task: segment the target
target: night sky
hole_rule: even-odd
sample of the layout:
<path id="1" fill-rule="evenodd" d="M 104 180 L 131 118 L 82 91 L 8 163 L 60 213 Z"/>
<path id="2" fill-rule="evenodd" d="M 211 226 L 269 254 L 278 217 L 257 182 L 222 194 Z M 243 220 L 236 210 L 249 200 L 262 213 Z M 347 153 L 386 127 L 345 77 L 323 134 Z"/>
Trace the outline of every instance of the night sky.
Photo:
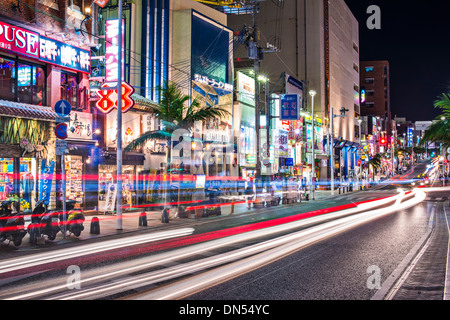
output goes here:
<path id="1" fill-rule="evenodd" d="M 438 0 L 431 0 L 427 2 L 391 0 L 345 0 L 355 17 L 359 21 L 360 41 L 360 60 L 386 60 L 390 61 L 391 81 L 391 116 L 405 117 L 411 121 L 417 121 L 432 120 L 441 113 L 439 109 L 434 108 L 433 104 L 437 97 L 443 93 L 450 93 L 450 1 Z M 369 30 L 367 26 L 367 19 L 371 16 L 366 12 L 369 5 L 378 5 L 381 10 L 381 30 Z"/>

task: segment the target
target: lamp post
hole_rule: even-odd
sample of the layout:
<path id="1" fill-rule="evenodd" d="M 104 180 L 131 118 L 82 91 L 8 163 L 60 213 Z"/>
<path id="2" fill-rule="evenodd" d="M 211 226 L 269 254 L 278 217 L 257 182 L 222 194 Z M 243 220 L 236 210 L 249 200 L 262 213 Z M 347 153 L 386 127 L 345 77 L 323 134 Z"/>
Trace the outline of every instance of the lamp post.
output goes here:
<path id="1" fill-rule="evenodd" d="M 348 110 L 343 107 L 340 110 L 341 115 L 334 115 L 333 109 L 331 106 L 330 111 L 330 118 L 329 116 L 330 122 L 330 155 L 331 183 L 331 195 L 334 195 L 334 164 L 335 166 L 334 159 L 334 130 L 333 126 L 334 118 L 336 118 L 345 117 L 346 112 L 350 110 Z"/>
<path id="2" fill-rule="evenodd" d="M 312 167 L 311 184 L 312 196 L 312 200 L 315 200 L 315 143 L 315 139 L 314 114 L 314 98 L 316 94 L 316 91 L 310 89 L 309 94 L 312 98 L 312 108 L 311 112 L 312 120 Z"/>

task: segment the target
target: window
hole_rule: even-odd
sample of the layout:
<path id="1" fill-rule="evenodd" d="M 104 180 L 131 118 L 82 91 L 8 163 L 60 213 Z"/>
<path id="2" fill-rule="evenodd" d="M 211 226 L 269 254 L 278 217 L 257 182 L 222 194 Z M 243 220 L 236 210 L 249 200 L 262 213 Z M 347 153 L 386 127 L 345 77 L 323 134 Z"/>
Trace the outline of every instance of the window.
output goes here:
<path id="1" fill-rule="evenodd" d="M 61 72 L 61 99 L 68 101 L 74 109 L 78 109 L 78 98 L 77 100 L 78 94 L 78 79 L 77 74 L 74 74 L 66 72 Z"/>
<path id="2" fill-rule="evenodd" d="M 0 57 L 0 99 L 7 100 L 11 100 L 9 101 L 15 100 L 15 93 L 16 89 L 15 80 L 15 62 L 16 61 Z"/>
<path id="3" fill-rule="evenodd" d="M 365 72 L 373 72 L 374 71 L 374 67 L 372 66 L 368 66 L 366 67 L 365 68 Z"/>
<path id="4" fill-rule="evenodd" d="M 366 84 L 373 84 L 374 82 L 374 78 L 366 78 L 365 81 Z"/>
<path id="5" fill-rule="evenodd" d="M 34 65 L 26 62 L 22 62 L 16 59 L 9 59 L 0 57 L 0 99 L 30 104 L 41 105 L 45 105 L 46 77 L 44 68 L 38 65 Z"/>

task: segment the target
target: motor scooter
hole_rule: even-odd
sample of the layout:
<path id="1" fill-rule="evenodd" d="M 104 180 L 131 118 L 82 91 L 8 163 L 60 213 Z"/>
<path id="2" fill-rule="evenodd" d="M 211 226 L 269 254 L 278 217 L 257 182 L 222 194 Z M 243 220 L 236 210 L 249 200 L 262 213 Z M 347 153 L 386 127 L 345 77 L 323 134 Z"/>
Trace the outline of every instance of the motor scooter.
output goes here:
<path id="1" fill-rule="evenodd" d="M 1 202 L 0 211 L 0 242 L 7 240 L 12 241 L 15 246 L 20 246 L 23 238 L 27 233 L 25 229 L 25 223 L 23 215 L 13 212 L 11 208 L 13 201 L 9 200 Z"/>
<path id="2" fill-rule="evenodd" d="M 32 214 L 31 219 L 31 223 L 28 227 L 27 230 L 30 235 L 30 243 L 36 243 L 37 237 L 47 236 L 48 240 L 53 241 L 56 237 L 57 233 L 60 232 L 58 215 L 53 212 L 49 212 L 43 200 L 38 200 Z"/>
<path id="3" fill-rule="evenodd" d="M 67 217 L 67 221 L 65 222 L 67 227 L 66 230 L 69 231 L 69 234 L 73 234 L 77 237 L 79 237 L 81 233 L 84 229 L 83 222 L 85 221 L 85 217 L 81 211 L 79 210 L 75 210 L 75 201 L 71 200 L 67 200 L 69 201 L 66 201 L 66 209 L 69 211 Z M 61 213 L 60 218 L 60 228 L 63 233 L 64 233 L 64 220 Z"/>

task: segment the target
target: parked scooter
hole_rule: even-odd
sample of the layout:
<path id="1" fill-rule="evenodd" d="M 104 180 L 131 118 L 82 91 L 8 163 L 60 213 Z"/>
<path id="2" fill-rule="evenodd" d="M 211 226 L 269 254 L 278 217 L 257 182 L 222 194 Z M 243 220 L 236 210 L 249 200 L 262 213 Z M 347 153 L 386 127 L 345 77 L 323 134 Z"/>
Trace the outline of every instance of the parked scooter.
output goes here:
<path id="1" fill-rule="evenodd" d="M 52 212 L 48 212 L 43 200 L 39 200 L 36 205 L 32 213 L 31 219 L 31 223 L 28 227 L 28 232 L 30 235 L 30 242 L 35 243 L 37 237 L 42 236 L 47 236 L 48 240 L 53 241 L 56 237 L 57 233 L 60 231 L 59 226 L 59 220 L 57 215 Z"/>
<path id="2" fill-rule="evenodd" d="M 66 201 L 66 209 L 70 212 L 68 212 L 66 224 L 67 228 L 66 229 L 70 234 L 74 234 L 77 237 L 79 237 L 81 233 L 84 229 L 83 222 L 85 221 L 85 217 L 81 211 L 73 209 L 75 208 L 75 201 L 71 200 L 67 200 L 69 201 Z M 63 219 L 62 214 L 60 217 L 61 224 L 60 229 L 61 227 L 62 232 L 64 232 Z"/>
<path id="3" fill-rule="evenodd" d="M 20 246 L 23 238 L 26 234 L 25 227 L 25 223 L 23 215 L 17 213 L 13 213 L 10 207 L 13 202 L 14 201 L 8 200 L 1 202 L 0 213 L 0 242 L 7 240 L 12 241 L 15 246 Z"/>

